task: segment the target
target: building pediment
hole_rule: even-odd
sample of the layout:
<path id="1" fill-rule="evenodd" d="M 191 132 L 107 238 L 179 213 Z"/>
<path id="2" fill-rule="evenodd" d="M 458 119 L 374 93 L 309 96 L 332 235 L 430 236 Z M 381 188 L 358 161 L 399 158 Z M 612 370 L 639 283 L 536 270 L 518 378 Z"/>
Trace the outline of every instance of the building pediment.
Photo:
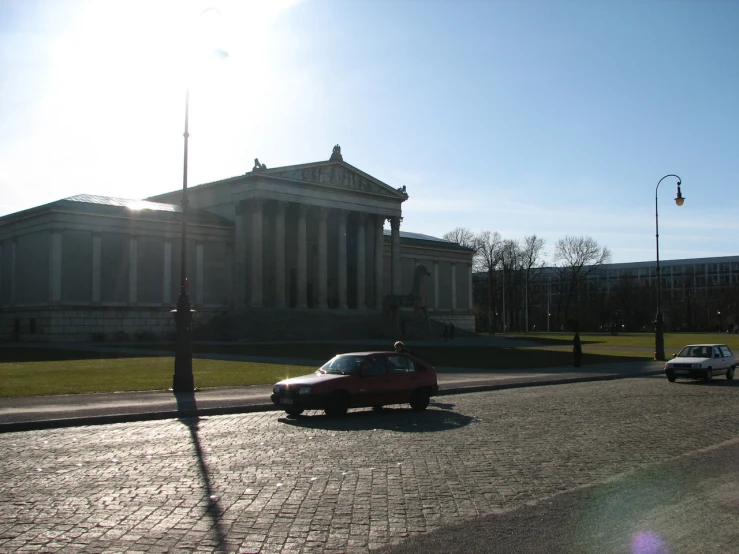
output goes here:
<path id="1" fill-rule="evenodd" d="M 383 196 L 403 201 L 408 197 L 404 187 L 396 189 L 386 184 L 342 161 L 331 161 L 268 169 L 256 168 L 251 172 L 252 176 L 261 176 L 288 181 L 298 184 L 319 185 L 317 186 L 336 188 L 344 190 Z"/>

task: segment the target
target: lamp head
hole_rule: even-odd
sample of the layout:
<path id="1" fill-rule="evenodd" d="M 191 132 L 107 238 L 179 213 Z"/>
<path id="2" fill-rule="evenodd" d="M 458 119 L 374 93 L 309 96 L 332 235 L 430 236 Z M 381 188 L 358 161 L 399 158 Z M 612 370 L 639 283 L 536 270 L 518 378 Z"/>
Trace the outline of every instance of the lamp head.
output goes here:
<path id="1" fill-rule="evenodd" d="M 682 195 L 680 187 L 681 187 L 681 183 L 682 182 L 678 181 L 677 186 L 677 195 L 675 199 L 674 199 L 677 206 L 682 206 L 684 203 L 685 199 Z"/>

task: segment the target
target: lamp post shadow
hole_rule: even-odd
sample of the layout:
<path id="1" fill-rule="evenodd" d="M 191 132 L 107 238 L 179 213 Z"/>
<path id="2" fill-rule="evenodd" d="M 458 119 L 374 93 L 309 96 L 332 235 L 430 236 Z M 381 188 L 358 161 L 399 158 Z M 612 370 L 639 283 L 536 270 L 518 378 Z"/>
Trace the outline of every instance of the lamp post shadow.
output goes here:
<path id="1" fill-rule="evenodd" d="M 225 554 L 229 552 L 234 552 L 238 549 L 236 545 L 229 544 L 226 529 L 222 522 L 223 510 L 219 503 L 218 496 L 214 493 L 209 470 L 198 434 L 200 419 L 197 415 L 197 405 L 194 392 L 175 392 L 178 411 L 184 415 L 178 420 L 188 428 L 195 453 L 205 498 L 205 515 L 210 519 L 214 543 L 214 552 Z"/>

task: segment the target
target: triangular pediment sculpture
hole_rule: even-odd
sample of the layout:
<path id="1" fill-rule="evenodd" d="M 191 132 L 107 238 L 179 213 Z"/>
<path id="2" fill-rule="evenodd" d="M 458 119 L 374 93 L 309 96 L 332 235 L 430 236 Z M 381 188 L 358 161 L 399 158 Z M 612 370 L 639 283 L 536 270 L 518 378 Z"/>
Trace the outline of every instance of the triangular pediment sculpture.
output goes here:
<path id="1" fill-rule="evenodd" d="M 284 168 L 277 168 L 259 172 L 264 175 L 275 178 L 281 178 L 296 182 L 323 185 L 361 192 L 406 197 L 405 192 L 400 189 L 395 189 L 367 175 L 343 162 L 324 162 L 316 164 L 309 164 Z"/>

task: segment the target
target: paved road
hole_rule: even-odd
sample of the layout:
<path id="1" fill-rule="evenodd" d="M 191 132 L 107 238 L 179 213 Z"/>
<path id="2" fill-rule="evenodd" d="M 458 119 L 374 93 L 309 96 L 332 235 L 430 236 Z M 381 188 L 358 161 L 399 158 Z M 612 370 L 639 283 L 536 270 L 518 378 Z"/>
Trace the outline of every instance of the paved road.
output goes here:
<path id="1" fill-rule="evenodd" d="M 4 398 L 0 407 L 0 432 L 38 429 L 89 424 L 100 424 L 183 417 L 207 416 L 268 410 L 275 408 L 269 400 L 273 385 L 204 389 L 192 394 L 175 394 L 165 391 L 125 392 L 105 394 L 87 394 L 21 398 Z M 646 361 L 588 365 L 579 368 L 567 367 L 515 370 L 496 370 L 444 367 L 437 367 L 441 395 L 466 392 L 583 381 L 662 373 L 663 363 Z M 321 362 L 303 361 L 307 372 L 314 370 Z M 286 363 L 297 363 L 295 359 Z"/>
<path id="2" fill-rule="evenodd" d="M 735 448 L 738 381 L 668 383 L 662 376 L 491 391 L 439 397 L 424 414 L 402 409 L 351 412 L 344 420 L 331 420 L 316 412 L 291 420 L 270 412 L 125 423 L 0 434 L 0 552 L 364 552 L 387 547 L 400 549 L 426 537 L 453 536 L 454 525 L 481 526 L 547 507 L 552 502 L 565 502 L 568 511 L 560 517 L 542 512 L 541 525 L 557 529 L 566 546 L 587 535 L 588 551 L 627 552 L 636 533 L 648 532 L 644 540 L 662 541 L 674 552 L 696 552 L 695 545 L 708 546 L 704 551 L 731 551 L 739 538 L 735 522 L 719 513 L 726 506 L 736 513 L 739 496 L 735 483 L 718 478 L 710 482 L 713 496 L 703 499 L 711 512 L 694 514 L 684 492 L 696 477 L 708 482 L 713 468 L 688 463 L 694 457 Z M 689 532 L 701 525 L 675 526 L 681 517 L 723 528 L 711 537 Z M 446 539 L 425 548 L 426 552 L 455 552 L 457 544 Z M 632 492 L 645 509 L 623 510 Z M 525 537 L 533 522 L 525 518 L 513 526 Z M 517 551 L 514 541 L 510 550 L 496 542 L 498 552 Z M 593 491 L 567 504 L 568 497 Z"/>
<path id="3" fill-rule="evenodd" d="M 534 554 L 548 553 L 587 554 L 667 554 L 724 553 L 737 552 L 737 514 L 739 491 L 739 439 L 615 476 L 604 484 L 581 487 L 504 513 L 485 516 L 416 536 L 401 544 L 378 549 L 374 554 L 421 554 L 454 552 L 495 554 L 499 553 Z"/>

